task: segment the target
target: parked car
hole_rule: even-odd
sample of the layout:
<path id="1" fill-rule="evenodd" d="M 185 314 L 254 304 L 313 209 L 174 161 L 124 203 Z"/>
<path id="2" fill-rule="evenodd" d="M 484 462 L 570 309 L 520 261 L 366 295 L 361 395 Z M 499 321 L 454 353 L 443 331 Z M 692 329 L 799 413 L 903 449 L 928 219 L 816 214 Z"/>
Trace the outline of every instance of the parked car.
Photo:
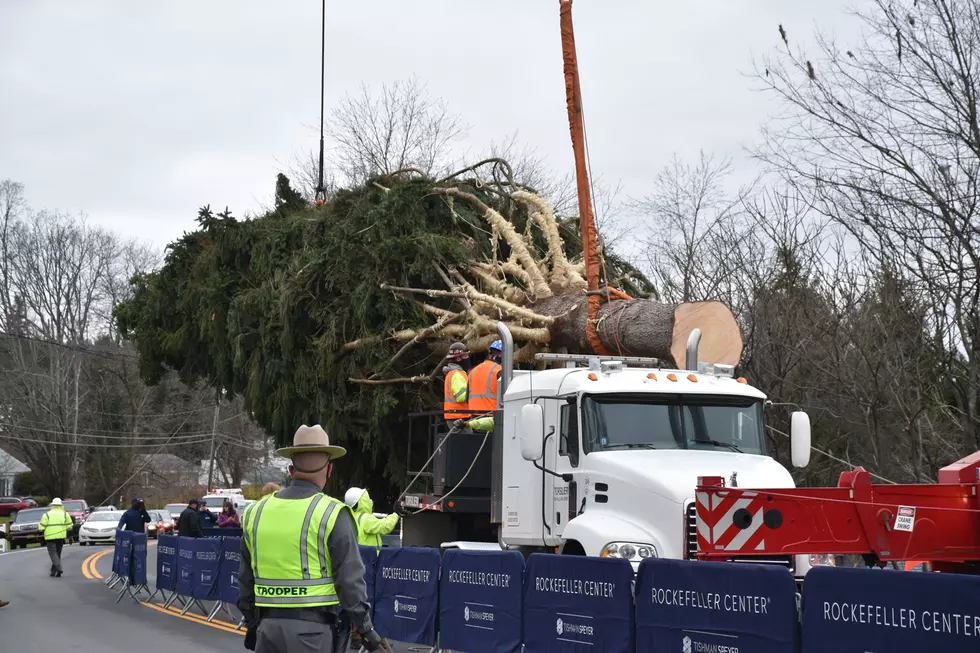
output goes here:
<path id="1" fill-rule="evenodd" d="M 28 503 L 30 507 L 34 508 L 39 507 L 39 504 L 31 497 L 20 497 L 24 502 Z"/>
<path id="2" fill-rule="evenodd" d="M 2 497 L 0 500 L 0 517 L 11 517 L 19 511 L 33 507 L 31 504 L 33 500 L 29 503 L 25 500 L 19 497 Z"/>
<path id="3" fill-rule="evenodd" d="M 109 511 L 118 511 L 117 507 L 113 505 L 109 505 L 107 506 L 98 506 L 91 509 L 92 513 L 98 512 Z"/>
<path id="4" fill-rule="evenodd" d="M 146 525 L 146 533 L 149 539 L 157 538 L 161 534 L 172 534 L 175 527 L 175 521 L 170 512 L 166 510 L 147 510 L 151 518 L 151 522 Z"/>
<path id="5" fill-rule="evenodd" d="M 49 510 L 45 508 L 27 508 L 18 511 L 16 516 L 10 526 L 10 531 L 7 537 L 11 544 L 11 549 L 25 548 L 32 543 L 43 542 L 43 535 L 39 529 L 41 517 Z"/>
<path id="6" fill-rule="evenodd" d="M 85 500 L 67 499 L 62 502 L 66 513 L 72 516 L 74 523 L 72 534 L 73 538 L 77 540 L 80 527 L 90 513 L 89 506 Z"/>
<path id="7" fill-rule="evenodd" d="M 163 510 L 168 511 L 175 525 L 182 511 L 187 508 L 187 504 L 181 503 L 172 503 L 164 506 Z"/>
<path id="8" fill-rule="evenodd" d="M 80 527 L 78 533 L 78 540 L 81 545 L 101 543 L 114 543 L 116 530 L 123 513 L 119 511 L 98 510 L 91 513 Z"/>

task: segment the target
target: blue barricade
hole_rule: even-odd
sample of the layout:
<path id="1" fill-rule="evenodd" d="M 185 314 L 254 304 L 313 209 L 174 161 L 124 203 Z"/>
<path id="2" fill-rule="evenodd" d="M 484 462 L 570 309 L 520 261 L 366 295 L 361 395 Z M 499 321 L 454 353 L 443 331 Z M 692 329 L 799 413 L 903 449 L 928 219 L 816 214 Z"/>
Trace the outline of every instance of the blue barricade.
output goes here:
<path id="1" fill-rule="evenodd" d="M 373 618 L 373 611 L 375 599 L 375 577 L 378 557 L 377 550 L 373 547 L 363 546 L 359 546 L 359 550 L 362 561 L 365 567 L 365 574 L 364 578 L 368 597 L 368 601 L 371 606 L 370 612 Z"/>
<path id="2" fill-rule="evenodd" d="M 116 530 L 112 564 L 111 571 L 117 575 L 122 575 L 121 572 L 120 560 L 122 553 L 122 533 L 125 531 Z"/>
<path id="3" fill-rule="evenodd" d="M 132 545 L 134 532 L 128 531 L 120 531 L 117 535 L 119 543 L 118 547 L 119 555 L 119 568 L 117 572 L 123 578 L 127 579 L 131 576 L 132 556 Z"/>
<path id="4" fill-rule="evenodd" d="M 980 577 L 954 574 L 817 567 L 809 571 L 804 581 L 802 653 L 900 653 L 964 652 L 980 650 Z"/>
<path id="5" fill-rule="evenodd" d="M 194 581 L 194 548 L 195 538 L 185 537 L 178 537 L 177 558 L 176 591 L 180 596 L 191 597 L 193 593 Z"/>
<path id="6" fill-rule="evenodd" d="M 220 600 L 233 605 L 237 605 L 239 591 L 238 580 L 241 558 L 241 549 L 243 543 L 241 538 L 222 538 L 220 548 L 221 555 L 218 568 L 218 595 Z"/>
<path id="7" fill-rule="evenodd" d="M 636 581 L 635 599 L 636 653 L 672 653 L 676 651 L 749 651 L 756 653 L 792 653 L 796 651 L 798 628 L 795 580 L 787 568 L 770 565 L 720 563 L 648 558 L 641 563 Z"/>
<path id="8" fill-rule="evenodd" d="M 435 646 L 440 562 L 439 551 L 429 548 L 383 548 L 378 556 L 375 591 L 375 626 L 378 633 L 385 637 L 401 642 L 431 646 Z"/>
<path id="9" fill-rule="evenodd" d="M 632 567 L 627 560 L 546 554 L 532 554 L 527 561 L 524 592 L 524 642 L 527 653 L 566 651 L 624 653 L 632 651 L 633 638 Z"/>
<path id="10" fill-rule="evenodd" d="M 218 571 L 221 549 L 221 540 L 212 538 L 193 539 L 192 550 L 194 554 L 193 563 L 193 576 L 192 597 L 199 600 L 218 600 Z"/>
<path id="11" fill-rule="evenodd" d="M 207 538 L 235 537 L 239 538 L 243 537 L 243 530 L 240 528 L 222 528 L 213 527 L 209 528 L 202 528 L 202 537 Z"/>
<path id="12" fill-rule="evenodd" d="M 439 644 L 443 649 L 461 650 L 470 653 L 516 653 L 521 650 L 524 559 L 520 552 L 466 551 L 451 548 L 445 553 L 442 563 L 439 596 L 440 608 L 439 629 L 440 635 Z"/>
<path id="13" fill-rule="evenodd" d="M 143 586 L 147 585 L 147 535 L 144 533 L 133 533 L 132 535 L 130 584 L 136 586 Z"/>
<path id="14" fill-rule="evenodd" d="M 176 589 L 177 569 L 177 557 L 178 537 L 174 535 L 158 535 L 156 578 L 156 589 L 171 592 Z"/>

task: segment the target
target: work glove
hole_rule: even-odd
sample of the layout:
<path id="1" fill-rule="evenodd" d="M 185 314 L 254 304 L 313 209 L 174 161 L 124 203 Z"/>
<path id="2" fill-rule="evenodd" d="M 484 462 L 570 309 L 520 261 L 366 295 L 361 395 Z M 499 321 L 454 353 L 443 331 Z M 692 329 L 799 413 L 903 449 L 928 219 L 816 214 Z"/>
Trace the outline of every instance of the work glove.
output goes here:
<path id="1" fill-rule="evenodd" d="M 244 646 L 247 650 L 254 651 L 256 650 L 257 640 L 257 625 L 252 625 L 247 628 L 244 640 Z"/>
<path id="2" fill-rule="evenodd" d="M 378 633 L 373 628 L 365 632 L 363 631 L 360 632 L 364 648 L 368 651 L 372 653 L 381 649 L 383 644 L 383 641 Z"/>
<path id="3" fill-rule="evenodd" d="M 467 422 L 465 419 L 458 419 L 453 422 L 453 428 L 458 431 L 462 430 L 466 428 Z"/>

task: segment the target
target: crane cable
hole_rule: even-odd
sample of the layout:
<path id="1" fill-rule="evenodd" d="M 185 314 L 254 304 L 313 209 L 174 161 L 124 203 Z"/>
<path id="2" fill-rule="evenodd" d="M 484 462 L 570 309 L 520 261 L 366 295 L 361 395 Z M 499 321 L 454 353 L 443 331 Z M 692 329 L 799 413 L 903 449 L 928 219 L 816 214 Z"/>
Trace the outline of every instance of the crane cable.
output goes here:
<path id="1" fill-rule="evenodd" d="M 326 0 L 321 0 L 321 73 L 320 104 L 320 136 L 319 143 L 318 176 L 317 185 L 315 191 L 315 201 L 317 205 L 321 205 L 325 202 L 324 174 L 324 108 L 325 86 L 325 8 Z"/>

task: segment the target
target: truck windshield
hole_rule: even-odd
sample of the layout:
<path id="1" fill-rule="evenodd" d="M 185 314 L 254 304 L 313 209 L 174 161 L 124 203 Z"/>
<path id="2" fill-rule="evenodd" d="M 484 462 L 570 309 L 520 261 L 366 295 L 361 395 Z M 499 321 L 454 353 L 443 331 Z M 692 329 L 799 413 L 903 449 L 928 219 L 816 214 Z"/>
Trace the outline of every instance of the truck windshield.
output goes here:
<path id="1" fill-rule="evenodd" d="M 585 395 L 582 403 L 583 445 L 586 453 L 614 450 L 641 449 L 673 449 L 722 450 L 760 455 L 767 454 L 763 429 L 763 406 L 761 400 L 741 397 L 710 396 L 644 395 Z"/>

